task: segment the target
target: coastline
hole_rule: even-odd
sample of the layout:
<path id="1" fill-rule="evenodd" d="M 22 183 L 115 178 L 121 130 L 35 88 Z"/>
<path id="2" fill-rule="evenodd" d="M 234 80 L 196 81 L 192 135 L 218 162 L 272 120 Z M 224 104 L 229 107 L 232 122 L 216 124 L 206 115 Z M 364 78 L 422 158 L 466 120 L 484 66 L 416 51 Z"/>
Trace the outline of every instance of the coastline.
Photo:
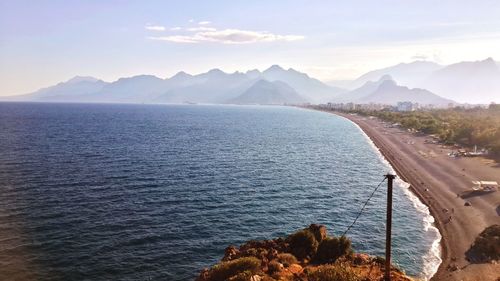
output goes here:
<path id="1" fill-rule="evenodd" d="M 400 179 L 409 184 L 409 189 L 428 209 L 441 236 L 440 243 L 441 263 L 430 280 L 495 280 L 500 274 L 500 264 L 471 264 L 465 259 L 465 254 L 476 237 L 485 227 L 498 222 L 498 216 L 495 212 L 495 202 L 500 202 L 500 192 L 465 199 L 458 195 L 469 188 L 470 180 L 483 179 L 489 176 L 488 180 L 500 180 L 496 174 L 500 175 L 500 168 L 496 165 L 486 165 L 479 159 L 452 159 L 447 156 L 448 150 L 435 144 L 429 144 L 425 142 L 426 136 L 414 136 L 400 129 L 390 128 L 385 128 L 380 120 L 336 112 L 318 110 L 348 119 L 360 128 L 395 171 Z M 464 201 L 470 201 L 473 207 L 464 207 Z M 423 149 L 429 150 L 427 154 Z"/>
<path id="2" fill-rule="evenodd" d="M 413 189 L 411 184 L 405 180 L 401 174 L 392 163 L 388 160 L 383 150 L 380 149 L 365 131 L 364 129 L 360 127 L 357 123 L 346 117 L 341 115 L 337 115 L 353 123 L 363 134 L 380 156 L 383 162 L 385 162 L 392 171 L 390 171 L 398 176 L 395 179 L 398 184 L 406 188 L 404 191 L 412 202 L 413 202 L 417 210 L 425 215 L 424 222 L 425 231 L 432 227 L 437 234 L 437 238 L 433 241 L 430 249 L 428 253 L 432 258 L 433 256 L 438 259 L 438 264 L 434 263 L 428 264 L 424 262 L 423 274 L 427 280 L 430 280 L 436 273 L 443 262 L 442 257 L 443 248 L 441 244 L 443 237 L 440 230 L 436 225 L 436 220 L 429 206 L 424 203 L 425 201 L 423 197 Z M 426 270 L 429 266 L 433 267 L 427 273 Z"/>
<path id="3" fill-rule="evenodd" d="M 442 254 L 443 248 L 441 244 L 443 238 L 440 229 L 435 225 L 436 221 L 429 207 L 424 202 L 426 201 L 413 189 L 411 184 L 404 179 L 396 169 L 391 162 L 389 162 L 383 152 L 357 123 L 344 116 L 339 116 L 346 119 L 354 124 L 362 133 L 377 152 L 385 164 L 390 168 L 392 173 L 397 175 L 395 182 L 404 188 L 404 193 L 408 196 L 410 201 L 412 201 L 416 209 L 420 212 L 424 214 L 424 225 L 425 231 L 429 231 L 431 229 L 436 232 L 436 238 L 432 243 L 431 247 L 427 255 L 423 257 L 424 259 L 428 255 L 431 259 L 433 258 L 437 259 L 437 262 L 429 262 L 431 263 L 424 262 L 424 266 L 422 275 L 424 275 L 426 280 L 430 280 L 435 275 L 442 263 Z"/>

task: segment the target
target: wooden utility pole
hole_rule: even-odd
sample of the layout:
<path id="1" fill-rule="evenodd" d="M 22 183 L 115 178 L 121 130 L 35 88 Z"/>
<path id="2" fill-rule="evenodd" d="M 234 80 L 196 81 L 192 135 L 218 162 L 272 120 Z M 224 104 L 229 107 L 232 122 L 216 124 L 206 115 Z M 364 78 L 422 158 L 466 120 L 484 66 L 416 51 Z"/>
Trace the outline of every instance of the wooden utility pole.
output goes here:
<path id="1" fill-rule="evenodd" d="M 393 181 L 396 176 L 392 174 L 388 173 L 385 177 L 388 179 L 387 202 L 386 228 L 386 241 L 385 264 L 385 272 L 384 281 L 391 281 L 390 271 L 391 265 L 391 239 L 392 217 L 392 201 Z"/>

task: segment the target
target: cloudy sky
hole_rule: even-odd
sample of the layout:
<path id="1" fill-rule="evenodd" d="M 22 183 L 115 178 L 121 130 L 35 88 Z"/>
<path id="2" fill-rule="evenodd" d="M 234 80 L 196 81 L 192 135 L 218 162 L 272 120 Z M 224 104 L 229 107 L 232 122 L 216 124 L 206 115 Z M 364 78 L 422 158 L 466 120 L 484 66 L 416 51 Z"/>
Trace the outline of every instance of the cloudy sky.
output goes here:
<path id="1" fill-rule="evenodd" d="M 324 81 L 352 79 L 370 70 L 399 63 L 425 59 L 445 64 L 466 60 L 479 60 L 492 57 L 500 61 L 500 2 L 482 0 L 470 1 L 452 0 L 429 1 L 425 0 L 329 1 L 259 1 L 184 1 L 42 0 L 0 0 L 0 95 L 22 94 L 66 80 L 77 75 L 89 75 L 109 81 L 139 74 L 151 74 L 161 77 L 169 77 L 181 70 L 196 74 L 216 67 L 228 72 L 258 68 L 262 70 L 273 64 L 298 69 Z"/>

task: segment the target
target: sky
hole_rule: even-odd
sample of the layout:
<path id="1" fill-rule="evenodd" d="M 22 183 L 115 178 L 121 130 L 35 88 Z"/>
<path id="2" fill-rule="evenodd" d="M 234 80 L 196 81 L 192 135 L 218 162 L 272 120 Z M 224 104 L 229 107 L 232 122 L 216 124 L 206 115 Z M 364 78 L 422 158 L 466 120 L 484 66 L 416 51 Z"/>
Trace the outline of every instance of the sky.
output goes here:
<path id="1" fill-rule="evenodd" d="M 197 1 L 55 0 L 0 0 L 0 95 L 12 95 L 28 93 L 69 79 L 77 75 L 90 76 L 109 81 L 141 74 L 151 74 L 163 78 L 169 77 L 180 71 L 196 74 L 215 68 L 228 72 L 256 69 L 263 70 L 276 63 L 286 68 L 292 67 L 324 81 L 353 79 L 371 70 L 413 60 L 426 60 L 447 64 L 463 61 L 481 60 L 490 57 L 500 61 L 500 2 L 483 0 L 467 1 L 390 0 L 312 1 L 287 0 L 279 1 Z"/>

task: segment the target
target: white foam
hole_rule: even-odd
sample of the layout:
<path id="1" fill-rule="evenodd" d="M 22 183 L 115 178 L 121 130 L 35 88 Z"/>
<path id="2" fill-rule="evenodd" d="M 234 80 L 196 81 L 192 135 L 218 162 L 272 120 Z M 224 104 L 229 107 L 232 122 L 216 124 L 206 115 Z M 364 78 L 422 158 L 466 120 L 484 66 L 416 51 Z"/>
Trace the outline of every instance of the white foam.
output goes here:
<path id="1" fill-rule="evenodd" d="M 402 188 L 405 194 L 413 204 L 417 211 L 423 215 L 424 230 L 436 238 L 432 243 L 430 248 L 426 255 L 422 257 L 424 266 L 421 278 L 428 280 L 436 273 L 441 263 L 442 263 L 440 242 L 442 238 L 441 234 L 438 229 L 434 225 L 435 219 L 430 213 L 429 208 L 424 204 L 420 200 L 409 188 L 410 184 L 402 180 L 399 176 L 396 181 L 396 185 Z M 353 123 L 362 133 L 382 161 L 387 167 L 390 173 L 397 174 L 395 170 L 382 154 L 379 149 L 369 137 L 361 128 L 359 125 L 345 117 L 337 115 L 338 116 L 346 119 Z"/>

